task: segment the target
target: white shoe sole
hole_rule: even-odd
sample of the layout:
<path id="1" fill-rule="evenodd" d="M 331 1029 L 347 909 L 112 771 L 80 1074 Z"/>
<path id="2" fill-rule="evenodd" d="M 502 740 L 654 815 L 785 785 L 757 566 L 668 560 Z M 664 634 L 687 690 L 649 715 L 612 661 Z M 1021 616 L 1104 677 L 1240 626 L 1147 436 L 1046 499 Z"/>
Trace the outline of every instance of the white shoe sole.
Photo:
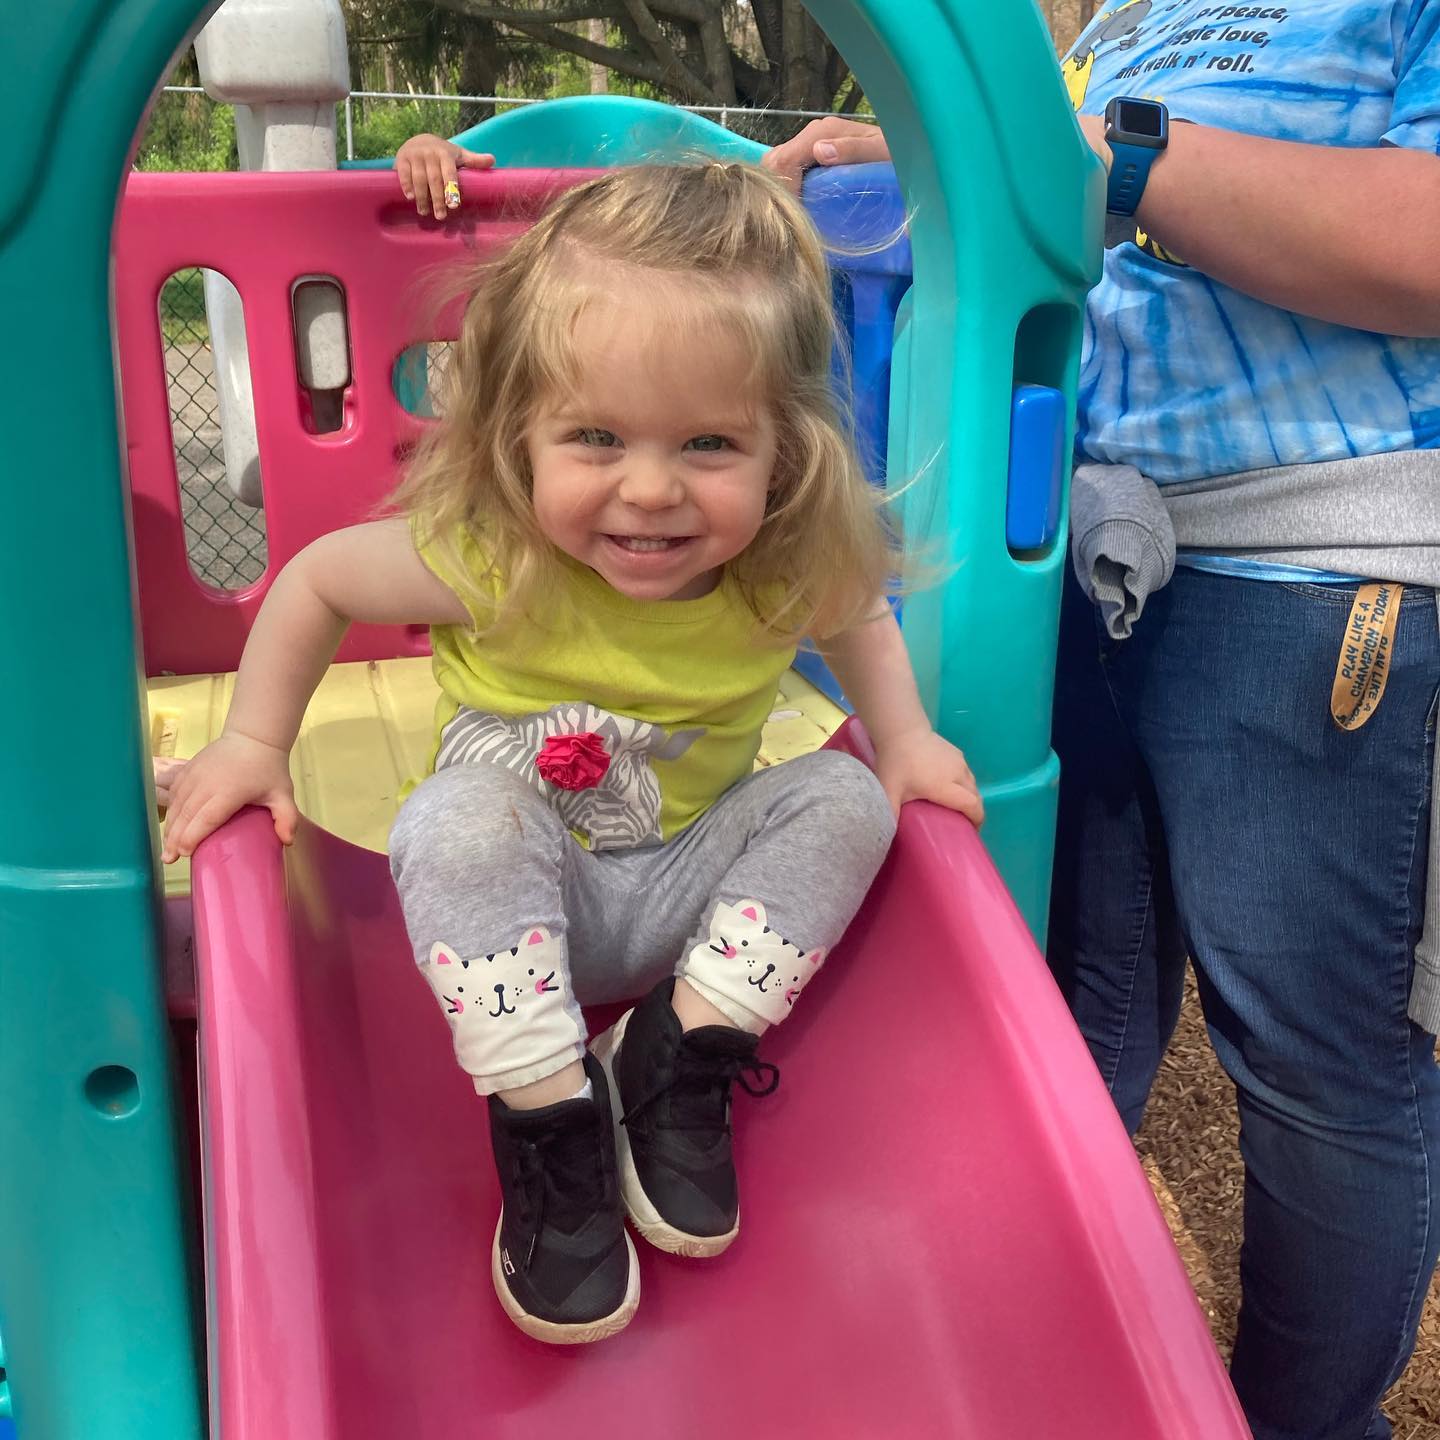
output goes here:
<path id="1" fill-rule="evenodd" d="M 611 1093 L 617 1164 L 621 1193 L 629 1217 L 636 1230 L 648 1243 L 665 1252 L 692 1258 L 709 1258 L 723 1253 L 738 1236 L 740 1220 L 738 1209 L 735 1225 L 729 1232 L 718 1236 L 695 1236 L 677 1229 L 662 1219 L 641 1185 L 630 1147 L 628 1133 L 621 1122 L 623 1110 L 613 1070 L 614 1058 L 623 1040 L 625 1028 L 633 1011 L 627 1011 L 616 1024 L 595 1039 L 589 1047 L 604 1069 Z"/>
<path id="2" fill-rule="evenodd" d="M 503 1210 L 492 1242 L 492 1279 L 497 1296 L 506 1314 L 517 1327 L 531 1337 L 546 1343 L 563 1345 L 592 1343 L 615 1335 L 629 1324 L 637 1309 L 640 1291 L 640 1278 L 637 1255 L 628 1233 L 623 1233 L 628 1256 L 629 1274 L 625 1296 L 619 1308 L 610 1315 L 588 1322 L 569 1324 L 550 1322 L 531 1315 L 522 1307 L 505 1281 L 500 1241 Z"/>

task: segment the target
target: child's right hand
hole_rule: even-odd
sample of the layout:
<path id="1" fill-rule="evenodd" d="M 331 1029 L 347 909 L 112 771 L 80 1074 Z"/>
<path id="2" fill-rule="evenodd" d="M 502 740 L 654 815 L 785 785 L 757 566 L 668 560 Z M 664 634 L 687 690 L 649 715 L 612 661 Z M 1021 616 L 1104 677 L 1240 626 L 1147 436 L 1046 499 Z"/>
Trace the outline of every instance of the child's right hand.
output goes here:
<path id="1" fill-rule="evenodd" d="M 162 859 L 166 864 L 193 853 L 198 844 L 245 805 L 263 805 L 271 811 L 278 838 L 286 845 L 292 842 L 299 819 L 286 751 L 243 735 L 226 733 L 188 761 L 172 785 L 162 847 Z"/>
<path id="2" fill-rule="evenodd" d="M 457 174 L 458 168 L 490 169 L 495 165 L 494 155 L 471 152 L 434 134 L 421 134 L 408 139 L 396 153 L 394 166 L 405 199 L 414 201 L 421 217 L 432 211 L 435 219 L 443 219 L 460 204 Z M 455 187 L 449 194 L 454 203 L 447 203 L 447 192 L 451 186 Z"/>

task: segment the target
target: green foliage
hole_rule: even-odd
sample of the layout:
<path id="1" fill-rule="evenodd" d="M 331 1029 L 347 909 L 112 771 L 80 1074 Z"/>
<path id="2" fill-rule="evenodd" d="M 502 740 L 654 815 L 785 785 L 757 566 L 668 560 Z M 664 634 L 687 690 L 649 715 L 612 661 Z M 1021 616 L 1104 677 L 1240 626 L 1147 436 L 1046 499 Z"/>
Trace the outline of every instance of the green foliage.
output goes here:
<path id="1" fill-rule="evenodd" d="M 559 50 L 548 52 L 546 67 L 536 82 L 537 88 L 527 93 L 550 99 L 564 98 L 591 93 L 591 66 L 587 60 Z M 632 78 L 615 71 L 608 71 L 606 77 L 608 93 L 660 100 L 670 99 L 645 81 Z"/>
<path id="2" fill-rule="evenodd" d="M 158 97 L 152 111 L 137 155 L 136 168 L 143 171 L 219 171 L 237 169 L 234 111 L 230 106 L 216 104 L 203 95 L 166 93 Z"/>
<path id="3" fill-rule="evenodd" d="M 161 328 L 167 345 L 194 343 L 208 343 L 209 335 L 208 321 L 205 309 L 202 273 L 198 268 L 188 268 L 177 272 L 169 278 L 162 289 L 159 308 Z"/>
<path id="4" fill-rule="evenodd" d="M 542 82 L 543 88 L 536 93 L 552 99 L 590 93 L 590 68 L 588 63 L 573 55 L 554 50 L 547 55 L 548 62 Z"/>
<path id="5" fill-rule="evenodd" d="M 460 130 L 459 105 L 454 102 L 428 101 L 354 101 L 353 133 L 355 159 L 378 159 L 391 157 L 406 140 L 419 133 L 431 133 L 448 136 Z M 337 140 L 341 159 L 345 153 L 345 108 L 342 102 L 337 107 Z"/>

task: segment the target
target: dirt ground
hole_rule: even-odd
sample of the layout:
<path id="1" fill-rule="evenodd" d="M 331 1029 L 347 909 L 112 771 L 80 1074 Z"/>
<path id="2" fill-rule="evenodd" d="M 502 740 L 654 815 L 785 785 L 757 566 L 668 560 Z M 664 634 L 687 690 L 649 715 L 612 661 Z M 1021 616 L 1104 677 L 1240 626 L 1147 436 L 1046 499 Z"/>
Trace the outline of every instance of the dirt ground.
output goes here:
<path id="1" fill-rule="evenodd" d="M 1228 1358 L 1239 1302 L 1237 1263 L 1241 1236 L 1242 1175 L 1232 1086 L 1216 1061 L 1203 1026 L 1192 981 L 1180 1027 L 1166 1059 L 1137 1146 L 1217 1341 Z M 1395 1426 L 1395 1440 L 1436 1440 L 1440 1435 L 1440 1286 L 1431 1289 L 1414 1358 L 1384 1406 Z"/>

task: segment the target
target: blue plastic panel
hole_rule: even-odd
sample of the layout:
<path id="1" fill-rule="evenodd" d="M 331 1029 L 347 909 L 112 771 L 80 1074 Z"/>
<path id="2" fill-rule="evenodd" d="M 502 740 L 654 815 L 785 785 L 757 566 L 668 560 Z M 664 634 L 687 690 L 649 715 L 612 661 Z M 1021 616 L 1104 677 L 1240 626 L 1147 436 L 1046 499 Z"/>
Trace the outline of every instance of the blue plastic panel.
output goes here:
<path id="1" fill-rule="evenodd" d="M 1009 550 L 1022 556 L 1048 550 L 1059 532 L 1063 491 L 1065 434 L 1065 401 L 1062 392 L 1046 386 L 1017 385 L 1012 396 L 1011 437 L 1006 512 L 1006 537 Z"/>
<path id="2" fill-rule="evenodd" d="M 808 211 L 833 251 L 831 256 L 837 312 L 848 340 L 850 376 L 843 374 L 843 357 L 837 357 L 841 393 L 852 396 L 856 434 L 871 482 L 883 485 L 885 479 L 894 327 L 899 306 L 911 284 L 911 248 L 904 233 L 905 209 L 893 168 L 885 163 L 810 170 L 804 181 L 804 198 Z"/>
<path id="3" fill-rule="evenodd" d="M 801 650 L 796 655 L 793 668 L 829 698 L 848 712 L 853 709 L 835 677 L 819 654 L 813 651 Z M 0 1434 L 0 1440 L 6 1439 Z"/>
<path id="4" fill-rule="evenodd" d="M 822 235 L 841 250 L 850 252 L 850 259 L 841 258 L 840 263 L 859 272 L 910 277 L 912 270 L 911 247 L 905 232 L 906 217 L 905 206 L 893 166 L 886 163 L 813 168 L 805 173 L 803 189 L 805 204 Z"/>
<path id="5" fill-rule="evenodd" d="M 814 170 L 806 174 L 803 193 L 807 209 L 830 247 L 836 308 L 849 353 L 836 358 L 837 389 L 853 404 L 856 437 L 870 482 L 883 486 L 886 482 L 892 372 L 897 317 L 912 283 L 910 244 L 905 234 L 905 205 L 891 164 L 871 164 Z M 851 709 L 836 679 L 818 654 L 801 652 L 794 663 L 798 672 L 843 708 Z"/>

